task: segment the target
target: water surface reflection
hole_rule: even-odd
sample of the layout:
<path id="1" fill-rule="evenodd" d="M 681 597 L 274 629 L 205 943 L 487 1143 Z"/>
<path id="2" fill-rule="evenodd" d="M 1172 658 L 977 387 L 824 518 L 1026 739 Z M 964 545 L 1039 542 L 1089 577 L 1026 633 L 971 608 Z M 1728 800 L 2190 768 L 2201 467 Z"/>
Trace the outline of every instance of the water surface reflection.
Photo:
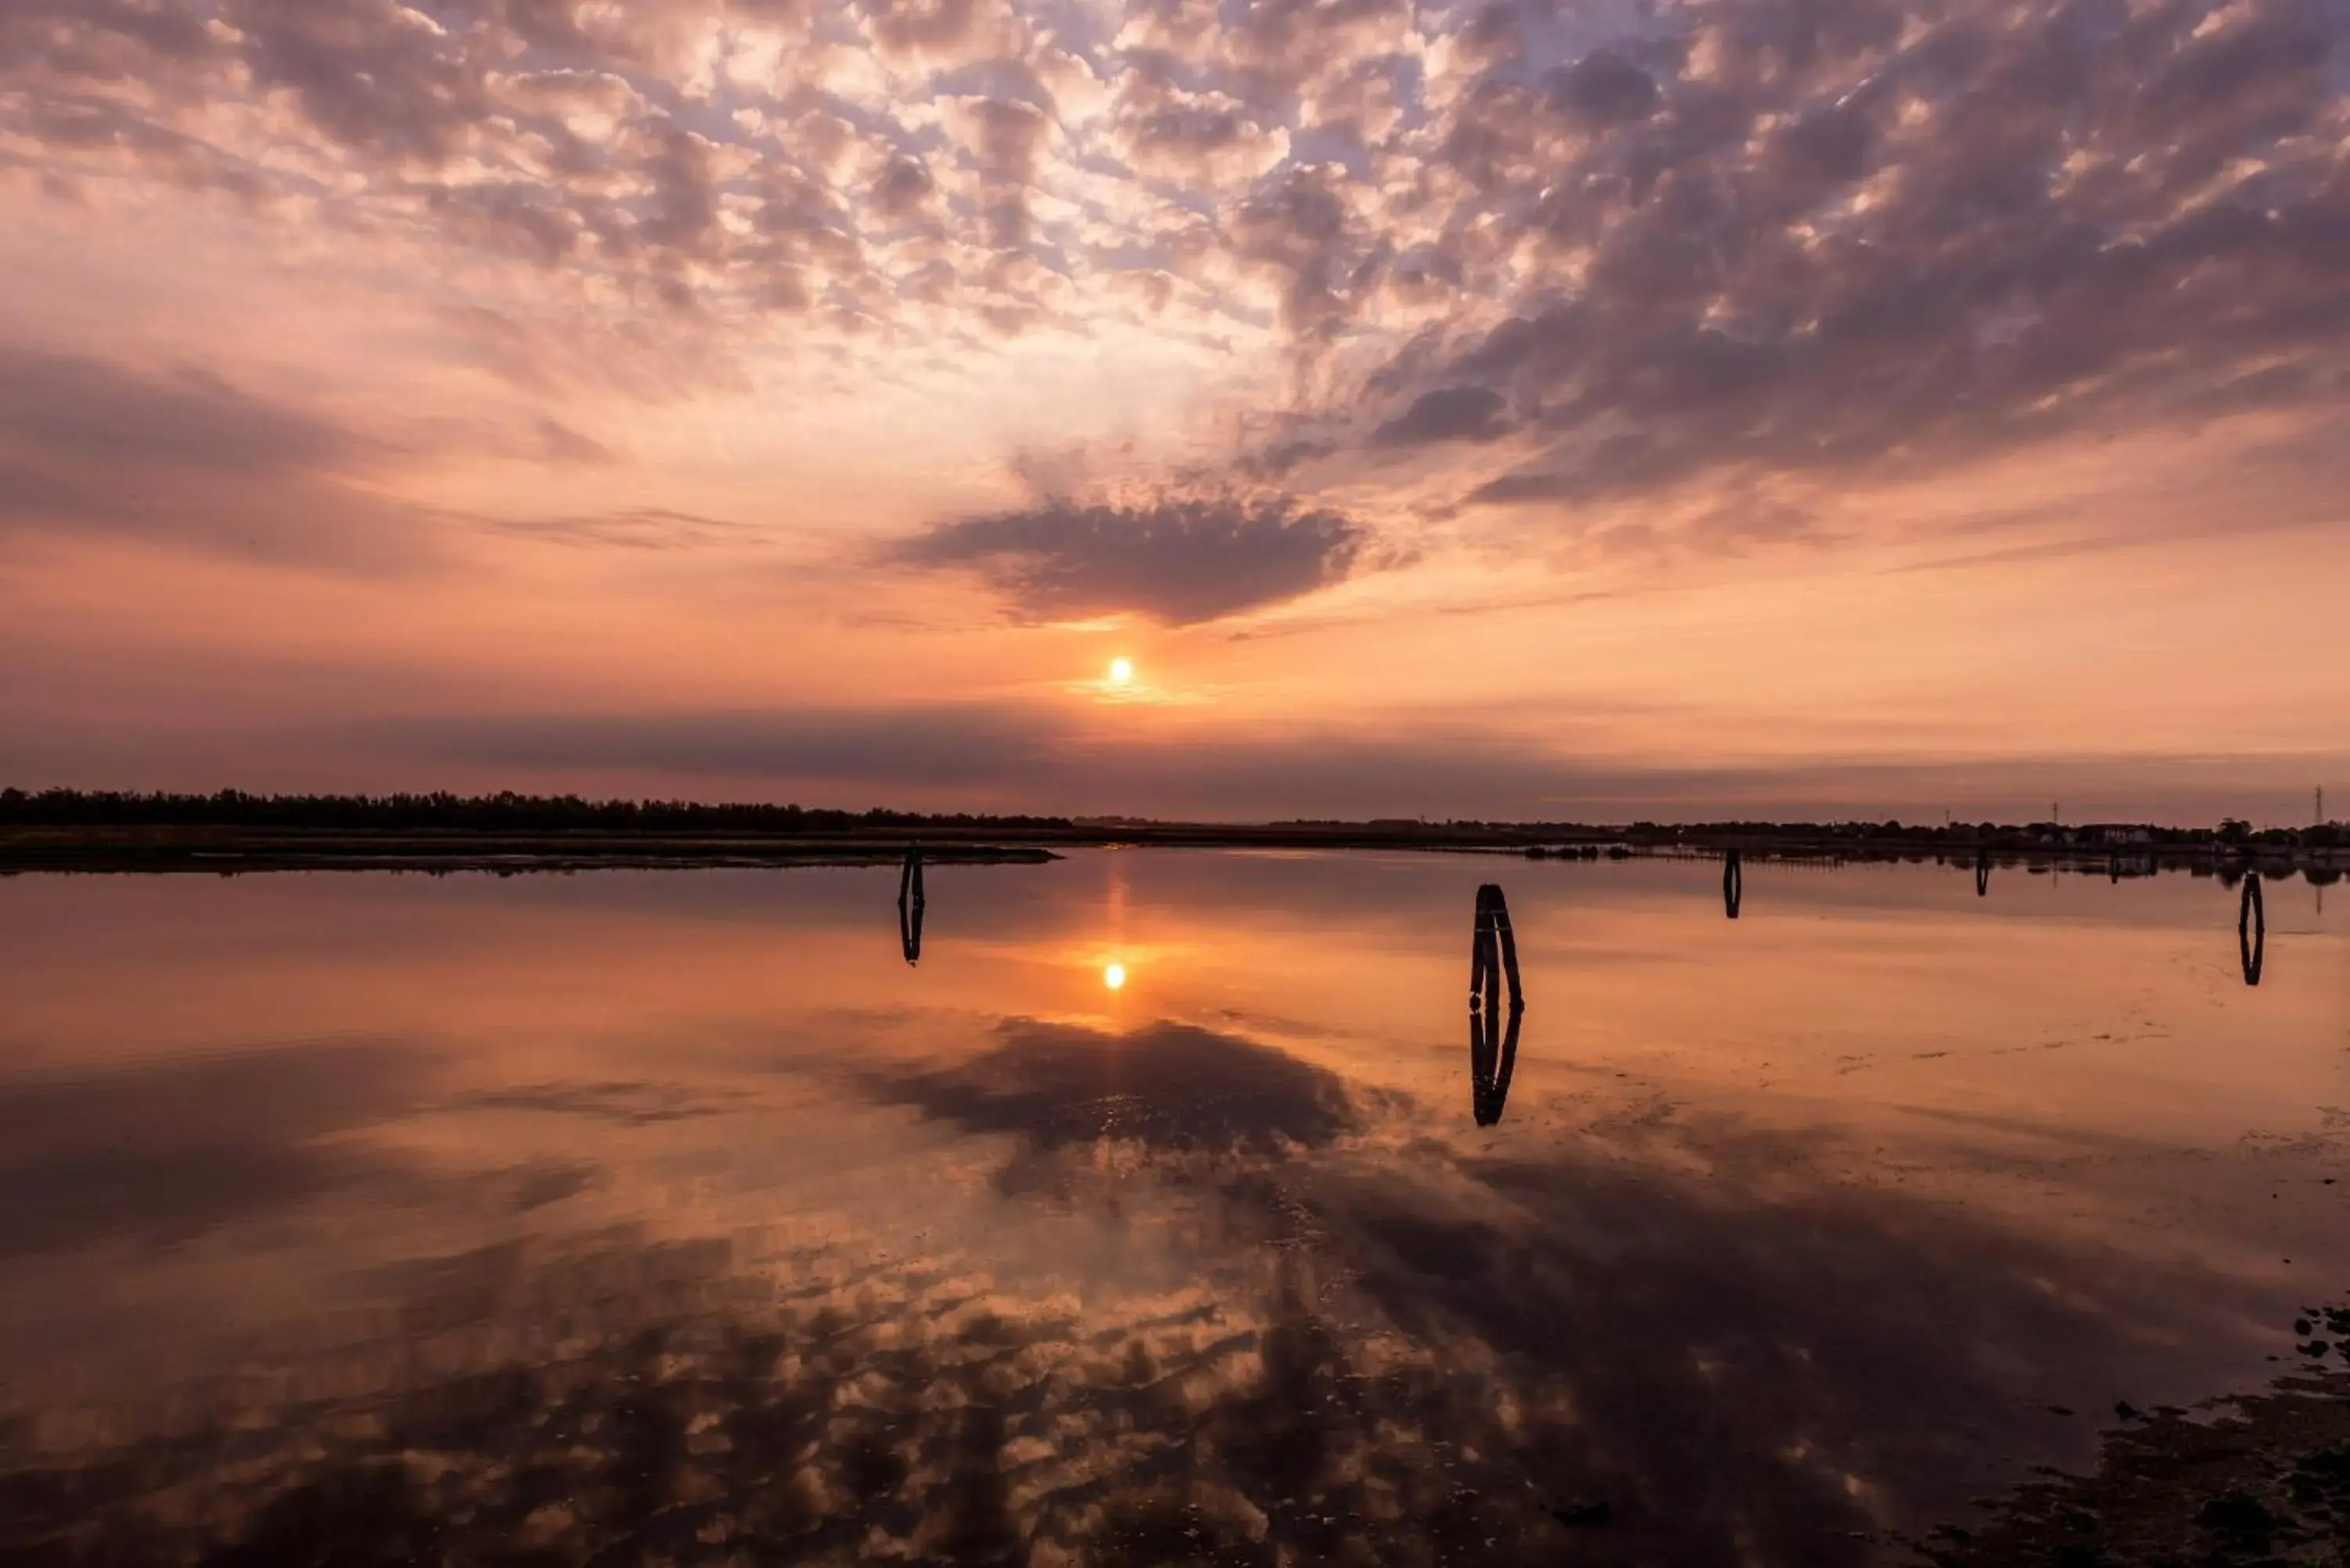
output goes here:
<path id="1" fill-rule="evenodd" d="M 2280 915 L 2280 967 L 2251 992 L 2215 952 L 2210 879 L 2071 877 L 1982 910 L 1960 865 L 1774 874 L 1771 919 L 1724 929 L 1708 862 L 1545 862 L 1490 888 L 1471 857 L 1084 855 L 1047 867 L 946 868 L 962 938 L 926 953 L 919 988 L 873 938 L 889 869 L 514 878 L 18 879 L 0 886 L 0 946 L 14 955 L 0 1111 L 0 1552 L 60 1562 L 1355 1562 L 1865 1563 L 2044 1463 L 2087 1458 L 2100 1412 L 2255 1386 L 2295 1309 L 2350 1282 L 2350 945 L 2338 923 Z M 1471 1115 L 1459 1107 L 1458 918 L 1472 908 Z M 1524 990 L 1542 997 L 1542 1049 L 1517 1055 Z M 902 949 L 921 887 L 899 867 Z"/>

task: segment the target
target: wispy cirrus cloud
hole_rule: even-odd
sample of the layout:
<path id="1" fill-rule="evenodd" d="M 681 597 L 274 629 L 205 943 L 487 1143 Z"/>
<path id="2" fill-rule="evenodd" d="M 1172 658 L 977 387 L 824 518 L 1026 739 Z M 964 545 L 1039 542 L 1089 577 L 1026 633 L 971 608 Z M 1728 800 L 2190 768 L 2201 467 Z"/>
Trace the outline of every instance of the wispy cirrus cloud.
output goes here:
<path id="1" fill-rule="evenodd" d="M 406 472 L 453 455 L 555 471 L 600 471 L 622 462 L 610 449 L 551 417 L 525 415 L 511 428 L 480 428 L 432 418 L 374 427 L 244 387 L 209 369 L 182 363 L 146 367 L 0 341 L 0 535 L 86 542 L 134 541 L 182 552 L 362 574 L 411 570 L 446 561 L 452 526 L 559 542 L 670 549 L 764 538 L 763 532 L 671 510 L 639 506 L 525 521 L 476 515 L 402 496 L 395 483 Z"/>
<path id="2" fill-rule="evenodd" d="M 201 369 L 182 368 L 150 375 L 96 358 L 0 345 L 0 534 L 137 538 L 174 547 L 313 564 L 384 566 L 416 560 L 430 551 L 421 518 L 351 483 L 386 461 L 382 445 L 331 420 L 275 403 Z"/>

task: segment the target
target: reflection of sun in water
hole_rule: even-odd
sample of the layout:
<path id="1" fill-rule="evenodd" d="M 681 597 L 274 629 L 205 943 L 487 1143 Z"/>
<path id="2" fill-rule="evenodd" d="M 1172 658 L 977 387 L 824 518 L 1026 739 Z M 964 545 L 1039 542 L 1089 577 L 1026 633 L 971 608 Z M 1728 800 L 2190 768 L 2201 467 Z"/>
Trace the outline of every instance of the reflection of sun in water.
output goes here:
<path id="1" fill-rule="evenodd" d="M 1111 991 L 1120 991 L 1126 983 L 1127 972 L 1125 966 L 1119 962 L 1113 961 L 1105 965 L 1102 973 L 1104 984 Z"/>
<path id="2" fill-rule="evenodd" d="M 1113 659 L 1108 666 L 1107 678 L 1109 685 L 1116 687 L 1124 687 L 1132 684 L 1136 670 L 1130 659 L 1121 657 Z"/>

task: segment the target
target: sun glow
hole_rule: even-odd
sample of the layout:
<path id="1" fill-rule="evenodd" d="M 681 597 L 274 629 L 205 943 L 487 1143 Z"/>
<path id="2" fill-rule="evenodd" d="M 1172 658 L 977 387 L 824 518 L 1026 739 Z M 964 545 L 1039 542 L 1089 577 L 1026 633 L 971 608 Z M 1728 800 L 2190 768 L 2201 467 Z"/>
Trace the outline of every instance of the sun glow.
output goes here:
<path id="1" fill-rule="evenodd" d="M 1113 659 L 1108 666 L 1107 676 L 1108 684 L 1114 687 L 1126 687 L 1132 684 L 1136 670 L 1130 659 L 1121 657 Z"/>
<path id="2" fill-rule="evenodd" d="M 1104 966 L 1102 976 L 1105 986 L 1113 992 L 1121 990 L 1126 983 L 1127 972 L 1125 966 L 1119 962 L 1113 961 Z"/>

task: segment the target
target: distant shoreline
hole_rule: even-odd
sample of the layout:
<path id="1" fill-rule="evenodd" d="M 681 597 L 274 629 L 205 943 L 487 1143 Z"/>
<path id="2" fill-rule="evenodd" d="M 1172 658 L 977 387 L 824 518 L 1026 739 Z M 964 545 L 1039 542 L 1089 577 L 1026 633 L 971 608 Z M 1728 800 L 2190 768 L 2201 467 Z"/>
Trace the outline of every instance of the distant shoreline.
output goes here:
<path id="1" fill-rule="evenodd" d="M 359 834 L 332 832 L 167 829 L 144 832 L 0 828 L 0 877 L 36 873 L 182 873 L 226 875 L 306 870 L 514 874 L 589 870 L 897 866 L 911 847 L 906 841 L 856 838 L 411 833 Z M 981 843 L 922 845 L 924 859 L 941 865 L 1035 865 L 1059 858 L 1041 845 Z"/>
<path id="2" fill-rule="evenodd" d="M 2335 878 L 2338 856 L 2350 860 L 2350 826 L 2257 830 L 2233 818 L 2211 829 L 2143 824 L 1963 824 L 1713 822 L 1698 824 L 1297 819 L 1259 824 L 1181 823 L 1134 818 L 846 810 L 770 803 L 711 803 L 500 794 L 263 795 L 234 790 L 203 794 L 0 788 L 0 872 L 235 872 L 298 869 L 473 871 L 896 864 L 915 849 L 934 864 L 1041 864 L 1073 847 L 1295 850 L 1405 850 L 1516 854 L 1534 859 L 1693 854 L 1816 861 L 1900 858 L 2094 866 L 2117 875 L 2161 866 L 2211 868 L 2256 865 L 2271 875 L 2304 867 L 2314 881 Z"/>
<path id="3" fill-rule="evenodd" d="M 1458 852 L 1523 857 L 1533 860 L 1697 857 L 1814 862 L 1922 861 L 2035 865 L 2139 876 L 2158 869 L 2259 869 L 2271 877 L 2306 872 L 2315 880 L 2334 881 L 2350 856 L 2337 847 L 2262 844 L 2042 842 L 2017 829 L 1982 837 L 1890 836 L 1767 825 L 1726 827 L 1607 829 L 1495 825 L 1291 824 L 1252 826 L 1153 823 L 981 827 L 947 822 L 841 831 L 692 833 L 631 831 L 380 830 L 208 825 L 54 824 L 0 826 L 0 873 L 190 873 L 224 875 L 294 870 L 367 870 L 508 873 L 636 868 L 796 867 L 897 865 L 914 850 L 933 865 L 1039 865 L 1077 847 Z"/>

